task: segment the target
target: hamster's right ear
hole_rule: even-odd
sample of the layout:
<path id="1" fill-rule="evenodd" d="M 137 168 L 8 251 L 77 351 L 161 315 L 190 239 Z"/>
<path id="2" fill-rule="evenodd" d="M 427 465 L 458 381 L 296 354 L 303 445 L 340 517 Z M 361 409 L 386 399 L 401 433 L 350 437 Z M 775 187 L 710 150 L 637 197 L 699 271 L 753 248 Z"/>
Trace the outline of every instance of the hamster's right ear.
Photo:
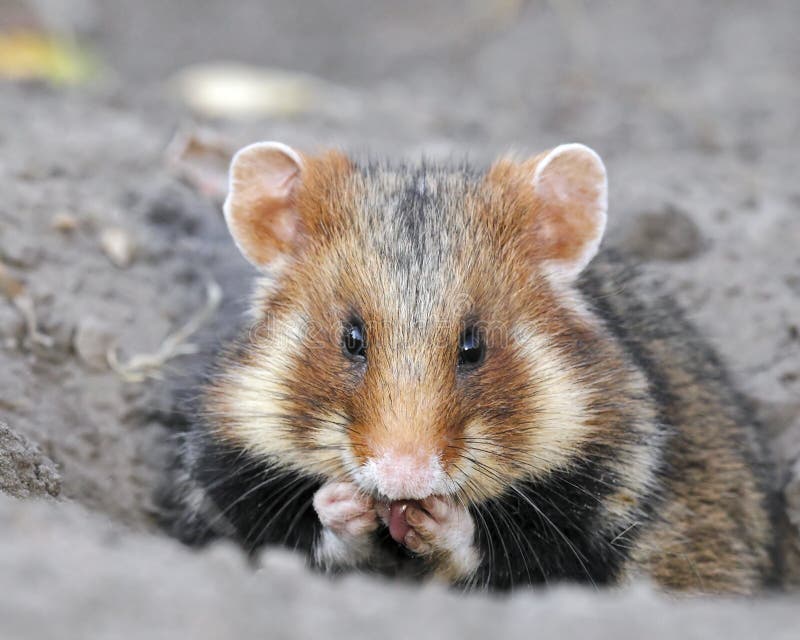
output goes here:
<path id="1" fill-rule="evenodd" d="M 508 159 L 502 159 L 494 164 L 488 175 L 488 181 L 505 197 L 507 205 L 501 208 L 511 214 L 525 240 L 522 244 L 529 248 L 531 259 L 550 275 L 563 282 L 573 282 L 596 254 L 606 226 L 608 193 L 606 169 L 599 155 L 593 150 L 582 144 L 572 143 L 561 145 L 521 163 Z"/>
<path id="2" fill-rule="evenodd" d="M 258 142 L 245 147 L 236 153 L 232 160 L 229 172 L 229 190 L 223 209 L 228 228 L 242 254 L 253 264 L 261 269 L 268 270 L 280 263 L 280 258 L 290 253 L 301 239 L 301 221 L 296 205 L 296 194 L 303 171 L 303 160 L 299 154 L 287 145 L 277 142 Z"/>

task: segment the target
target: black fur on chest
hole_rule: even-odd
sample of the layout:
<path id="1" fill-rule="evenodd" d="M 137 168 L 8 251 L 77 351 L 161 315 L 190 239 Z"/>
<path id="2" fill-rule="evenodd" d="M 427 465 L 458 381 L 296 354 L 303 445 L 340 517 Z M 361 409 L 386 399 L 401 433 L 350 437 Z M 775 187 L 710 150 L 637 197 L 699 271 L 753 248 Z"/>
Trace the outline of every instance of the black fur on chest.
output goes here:
<path id="1" fill-rule="evenodd" d="M 269 462 L 243 450 L 220 442 L 206 435 L 194 434 L 195 438 L 185 453 L 193 482 L 206 497 L 200 526 L 195 526 L 191 541 L 184 535 L 178 535 L 188 542 L 204 543 L 213 538 L 221 536 L 232 538 L 251 554 L 268 545 L 284 546 L 307 554 L 313 565 L 313 549 L 321 534 L 322 526 L 313 508 L 313 496 L 323 483 L 322 479 L 300 473 Z M 375 535 L 375 543 L 380 551 L 375 558 L 375 566 L 368 568 L 390 575 L 412 577 L 423 574 L 425 569 L 420 560 L 392 540 L 386 528 L 382 527 Z"/>
<path id="2" fill-rule="evenodd" d="M 464 585 L 503 590 L 518 586 L 573 581 L 600 585 L 610 583 L 616 578 L 636 531 L 622 524 L 611 531 L 603 520 L 602 499 L 614 488 L 616 480 L 600 461 L 607 452 L 598 452 L 596 457 L 589 456 L 578 466 L 553 473 L 544 480 L 518 483 L 499 498 L 470 508 L 476 527 L 475 541 L 483 560 L 476 574 Z M 322 528 L 312 504 L 313 495 L 322 484 L 322 480 L 272 465 L 246 452 L 204 437 L 201 446 L 196 446 L 192 472 L 196 483 L 203 488 L 213 507 L 204 514 L 206 530 L 231 537 L 251 553 L 266 545 L 279 545 L 311 554 Z M 384 527 L 375 534 L 380 551 L 371 570 L 391 575 L 410 577 L 423 575 L 427 572 L 423 563 L 392 541 Z"/>
<path id="3" fill-rule="evenodd" d="M 212 507 L 205 516 L 211 529 L 232 537 L 251 553 L 266 545 L 279 545 L 306 551 L 312 549 L 322 527 L 312 506 L 313 496 L 322 484 L 321 480 L 268 462 L 244 450 L 218 442 L 206 436 L 197 448 L 191 471 L 195 482 L 203 489 Z"/>
<path id="4" fill-rule="evenodd" d="M 526 585 L 548 584 L 567 581 L 602 585 L 614 582 L 638 532 L 632 522 L 621 522 L 610 526 L 603 502 L 605 497 L 617 486 L 617 479 L 602 461 L 608 452 L 598 450 L 570 469 L 554 471 L 544 479 L 520 482 L 509 488 L 501 497 L 470 508 L 476 527 L 476 544 L 482 556 L 482 563 L 477 573 L 467 582 L 469 586 L 503 590 Z"/>

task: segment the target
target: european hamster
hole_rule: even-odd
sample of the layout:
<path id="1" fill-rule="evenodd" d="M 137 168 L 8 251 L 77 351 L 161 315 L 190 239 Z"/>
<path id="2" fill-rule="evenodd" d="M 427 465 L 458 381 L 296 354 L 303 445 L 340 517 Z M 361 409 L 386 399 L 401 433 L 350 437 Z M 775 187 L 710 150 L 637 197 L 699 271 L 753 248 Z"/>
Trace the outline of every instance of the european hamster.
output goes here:
<path id="1" fill-rule="evenodd" d="M 203 392 L 202 405 L 185 437 L 166 503 L 172 532 L 195 544 L 219 535 L 235 539 L 249 551 L 277 543 L 304 551 L 312 564 L 330 572 L 353 568 L 437 578 L 462 587 L 501 589 L 563 581 L 609 585 L 644 575 L 667 590 L 749 593 L 768 582 L 774 570 L 772 528 L 766 477 L 753 423 L 714 355 L 667 298 L 645 303 L 635 295 L 636 281 L 613 255 L 596 255 L 606 226 L 607 178 L 601 157 L 583 144 L 566 144 L 521 162 L 505 157 L 489 167 L 359 163 L 338 152 L 304 156 L 284 144 L 269 142 L 246 146 L 233 158 L 224 217 L 238 248 L 260 271 L 248 327 L 217 363 Z"/>

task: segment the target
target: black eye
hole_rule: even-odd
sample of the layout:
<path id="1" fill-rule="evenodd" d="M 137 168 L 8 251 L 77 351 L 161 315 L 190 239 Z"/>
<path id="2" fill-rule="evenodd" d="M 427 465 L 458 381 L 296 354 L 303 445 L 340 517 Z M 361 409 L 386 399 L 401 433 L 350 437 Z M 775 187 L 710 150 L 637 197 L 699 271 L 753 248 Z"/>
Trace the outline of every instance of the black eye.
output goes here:
<path id="1" fill-rule="evenodd" d="M 366 358 L 366 332 L 361 322 L 357 321 L 351 321 L 345 327 L 342 339 L 342 345 L 346 354 L 353 358 Z"/>
<path id="2" fill-rule="evenodd" d="M 463 332 L 460 338 L 458 364 L 463 367 L 474 367 L 478 365 L 483 361 L 485 353 L 485 347 L 483 339 L 479 331 L 474 328 L 470 328 Z"/>

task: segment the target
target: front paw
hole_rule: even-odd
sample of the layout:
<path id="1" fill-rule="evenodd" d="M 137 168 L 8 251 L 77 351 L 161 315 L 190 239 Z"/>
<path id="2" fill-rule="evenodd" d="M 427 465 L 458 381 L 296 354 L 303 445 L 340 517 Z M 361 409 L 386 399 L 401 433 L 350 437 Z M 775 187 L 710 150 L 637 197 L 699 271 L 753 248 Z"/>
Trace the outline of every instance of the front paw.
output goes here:
<path id="1" fill-rule="evenodd" d="M 369 534 L 377 528 L 378 524 L 374 502 L 371 497 L 363 495 L 354 484 L 346 482 L 327 483 L 314 494 L 313 505 L 323 526 L 340 536 L 356 538 Z"/>
<path id="2" fill-rule="evenodd" d="M 410 550 L 418 555 L 430 557 L 435 563 L 438 575 L 449 580 L 463 579 L 473 573 L 479 564 L 479 556 L 474 544 L 475 525 L 472 516 L 466 508 L 449 498 L 440 496 L 433 496 L 418 502 L 411 502 L 398 506 L 403 510 L 404 520 L 409 529 L 396 528 L 402 535 L 402 543 Z"/>
<path id="3" fill-rule="evenodd" d="M 378 522 L 373 499 L 362 494 L 354 484 L 346 482 L 337 482 L 324 485 L 314 494 L 313 505 L 323 527 L 322 533 L 315 549 L 315 556 L 318 563 L 329 569 L 340 566 L 354 566 L 368 558 L 373 547 L 370 535 L 378 526 Z"/>

